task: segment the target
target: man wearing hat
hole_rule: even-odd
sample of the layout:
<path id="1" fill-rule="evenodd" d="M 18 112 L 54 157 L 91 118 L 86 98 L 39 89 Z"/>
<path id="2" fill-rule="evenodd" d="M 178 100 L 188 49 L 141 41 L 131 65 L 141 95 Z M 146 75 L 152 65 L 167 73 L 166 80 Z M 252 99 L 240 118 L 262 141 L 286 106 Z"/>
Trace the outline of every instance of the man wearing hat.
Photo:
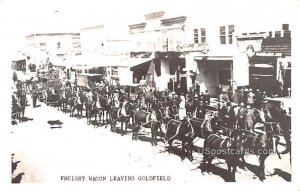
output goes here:
<path id="1" fill-rule="evenodd" d="M 249 90 L 249 93 L 247 95 L 247 102 L 246 103 L 252 107 L 254 106 L 255 96 L 254 92 L 253 94 L 251 87 Z"/>
<path id="2" fill-rule="evenodd" d="M 225 92 L 227 91 L 222 91 L 222 92 L 219 97 L 219 100 L 226 103 L 229 102 L 229 97 L 227 93 Z"/>
<path id="3" fill-rule="evenodd" d="M 249 92 L 248 88 L 244 88 L 242 92 L 243 92 L 243 102 L 246 103 L 247 103 L 247 96 Z"/>
<path id="4" fill-rule="evenodd" d="M 206 106 L 203 100 L 200 100 L 198 107 L 197 116 L 198 118 L 203 119 L 204 119 L 206 112 Z"/>
<path id="5" fill-rule="evenodd" d="M 199 81 L 196 81 L 195 90 L 195 94 L 198 94 L 199 97 L 200 94 L 200 86 L 198 82 Z"/>
<path id="6" fill-rule="evenodd" d="M 261 104 L 263 100 L 262 96 L 262 92 L 258 89 L 256 91 L 254 102 L 254 107 L 260 109 L 261 109 Z"/>
<path id="7" fill-rule="evenodd" d="M 187 93 L 187 97 L 190 99 L 193 98 L 194 93 L 192 89 L 192 87 L 190 87 Z"/>
<path id="8" fill-rule="evenodd" d="M 247 105 L 246 107 L 246 111 L 244 115 L 244 117 L 245 129 L 251 131 L 252 133 L 254 129 L 254 125 L 255 117 L 253 107 L 252 109 L 250 105 Z"/>
<path id="9" fill-rule="evenodd" d="M 208 91 L 209 90 L 206 90 L 204 96 L 204 100 L 206 104 L 206 105 L 210 105 L 210 95 Z"/>
<path id="10" fill-rule="evenodd" d="M 120 93 L 119 100 L 120 104 L 119 107 L 121 108 L 123 105 L 126 100 L 127 102 L 127 96 L 125 92 L 124 93 L 123 89 L 120 89 Z"/>
<path id="11" fill-rule="evenodd" d="M 226 121 L 225 117 L 227 114 L 226 103 L 222 103 L 221 102 L 220 107 L 218 114 L 219 113 L 220 120 L 221 118 L 222 125 L 225 125 L 225 121 Z"/>
<path id="12" fill-rule="evenodd" d="M 200 97 L 199 95 L 199 100 L 204 102 L 205 104 L 205 97 L 204 92 L 201 92 Z"/>
<path id="13" fill-rule="evenodd" d="M 144 76 L 142 76 L 142 78 L 139 83 L 139 85 L 144 86 L 148 85 L 147 84 Z"/>
<path id="14" fill-rule="evenodd" d="M 33 90 L 32 93 L 33 109 L 34 108 L 36 107 L 37 97 L 38 95 L 37 90 Z"/>
<path id="15" fill-rule="evenodd" d="M 198 94 L 196 94 L 195 93 L 194 98 L 192 101 L 193 109 L 192 107 L 193 111 L 198 107 L 199 103 L 200 103 L 198 98 Z"/>
<path id="16" fill-rule="evenodd" d="M 245 129 L 244 119 L 246 111 L 246 109 L 243 102 L 241 102 L 240 105 L 240 110 L 239 108 L 238 113 L 236 117 L 237 129 Z"/>

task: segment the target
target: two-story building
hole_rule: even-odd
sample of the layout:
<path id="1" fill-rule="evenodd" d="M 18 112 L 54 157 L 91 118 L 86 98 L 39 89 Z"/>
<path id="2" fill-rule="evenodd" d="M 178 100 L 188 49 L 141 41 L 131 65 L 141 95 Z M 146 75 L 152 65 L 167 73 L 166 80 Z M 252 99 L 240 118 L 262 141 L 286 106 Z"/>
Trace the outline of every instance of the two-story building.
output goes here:
<path id="1" fill-rule="evenodd" d="M 61 73 L 60 77 L 64 79 L 70 80 L 72 75 L 71 74 L 71 65 L 67 65 L 67 61 L 66 63 L 65 60 L 75 56 L 81 55 L 80 34 L 75 32 L 68 33 L 68 32 L 64 33 L 60 33 L 54 32 L 56 33 L 36 33 L 26 36 L 26 41 L 27 45 L 26 49 L 26 53 L 29 57 L 28 64 L 31 65 L 35 65 L 35 67 L 39 72 L 39 74 L 47 72 L 49 68 L 57 69 Z"/>
<path id="2" fill-rule="evenodd" d="M 270 95 L 281 94 L 281 96 L 289 96 L 289 90 L 291 87 L 291 32 L 289 24 L 279 24 L 275 27 L 269 29 L 271 30 L 260 31 L 244 32 L 237 34 L 237 41 L 239 52 L 243 53 L 247 53 L 249 65 L 249 86 L 254 89 L 258 89 L 266 92 Z"/>
<path id="3" fill-rule="evenodd" d="M 132 67 L 134 82 L 137 84 L 144 75 L 149 87 L 156 87 L 160 90 L 163 90 L 167 88 L 173 90 L 176 85 L 182 81 L 183 88 L 186 84 L 184 77 L 180 75 L 184 73 L 183 69 L 184 67 L 184 58 L 180 58 L 180 46 L 184 40 L 184 26 L 186 18 L 185 16 L 169 17 L 162 11 L 148 14 L 145 15 L 144 21 L 139 23 L 130 25 L 130 52 L 132 60 L 139 58 L 141 63 L 137 63 Z"/>
<path id="4" fill-rule="evenodd" d="M 40 65 L 40 62 L 45 62 L 45 59 L 50 58 L 60 58 L 62 59 L 67 57 L 68 56 L 80 55 L 81 53 L 80 40 L 80 33 L 34 33 L 36 34 L 31 34 L 27 36 L 26 35 L 27 50 L 27 54 L 36 62 L 38 62 L 34 64 Z"/>
<path id="5" fill-rule="evenodd" d="M 130 78 L 127 77 L 131 74 L 127 60 L 130 56 L 129 57 L 128 44 L 129 42 L 128 37 L 128 33 L 125 28 L 116 25 L 109 24 L 105 25 L 100 25 L 81 29 L 82 58 L 83 63 L 84 62 L 86 73 L 97 73 L 102 75 L 102 77 L 107 79 L 111 84 L 115 84 L 118 82 L 121 84 L 131 83 Z"/>
<path id="6" fill-rule="evenodd" d="M 277 83 L 281 78 L 285 78 L 285 89 L 290 88 L 290 65 L 291 45 L 290 32 L 288 24 L 277 23 L 272 25 L 261 25 L 248 27 L 247 23 L 223 23 L 219 21 L 212 22 L 200 21 L 196 18 L 192 17 L 187 19 L 185 30 L 185 41 L 181 48 L 181 55 L 185 57 L 186 66 L 187 84 L 188 87 L 193 87 L 197 81 L 200 85 L 200 92 L 208 90 L 212 96 L 217 96 L 217 87 L 220 83 L 225 91 L 230 87 L 234 89 L 248 87 L 255 90 L 266 91 L 271 94 Z M 278 68 L 286 66 L 282 73 L 284 77 L 280 77 Z"/>

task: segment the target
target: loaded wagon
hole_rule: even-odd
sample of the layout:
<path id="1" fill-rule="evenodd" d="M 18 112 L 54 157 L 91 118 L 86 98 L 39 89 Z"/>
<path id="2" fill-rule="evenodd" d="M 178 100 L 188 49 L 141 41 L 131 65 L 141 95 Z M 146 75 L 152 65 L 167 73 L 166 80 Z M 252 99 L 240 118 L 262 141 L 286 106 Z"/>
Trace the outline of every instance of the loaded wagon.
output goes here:
<path id="1" fill-rule="evenodd" d="M 94 74 L 86 73 L 84 74 L 77 74 L 77 85 L 84 88 L 84 87 L 88 87 L 89 83 L 92 82 L 99 82 L 103 80 L 103 75 L 101 74 Z"/>
<path id="2" fill-rule="evenodd" d="M 129 94 L 128 95 L 128 99 L 132 101 L 136 101 L 138 94 L 138 92 L 139 84 L 132 84 L 128 85 L 125 85 L 124 88 L 125 93 Z"/>

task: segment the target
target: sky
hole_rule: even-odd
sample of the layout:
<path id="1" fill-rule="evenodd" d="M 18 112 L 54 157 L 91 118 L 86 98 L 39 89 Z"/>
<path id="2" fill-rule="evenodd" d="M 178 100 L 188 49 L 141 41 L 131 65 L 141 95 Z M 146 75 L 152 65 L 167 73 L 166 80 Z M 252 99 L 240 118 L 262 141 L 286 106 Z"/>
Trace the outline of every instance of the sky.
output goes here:
<path id="1" fill-rule="evenodd" d="M 115 23 L 126 26 L 143 21 L 143 16 L 147 13 L 164 10 L 167 17 L 178 16 L 194 16 L 194 18 L 204 19 L 208 22 L 215 20 L 229 20 L 235 22 L 249 22 L 249 25 L 254 24 L 276 22 L 283 18 L 294 18 L 294 12 L 299 10 L 300 0 L 206 0 L 0 0 L 0 18 L 4 30 L 0 31 L 13 38 L 10 43 L 15 45 L 22 44 L 25 35 L 32 33 L 45 32 L 79 32 L 81 28 L 110 23 Z"/>

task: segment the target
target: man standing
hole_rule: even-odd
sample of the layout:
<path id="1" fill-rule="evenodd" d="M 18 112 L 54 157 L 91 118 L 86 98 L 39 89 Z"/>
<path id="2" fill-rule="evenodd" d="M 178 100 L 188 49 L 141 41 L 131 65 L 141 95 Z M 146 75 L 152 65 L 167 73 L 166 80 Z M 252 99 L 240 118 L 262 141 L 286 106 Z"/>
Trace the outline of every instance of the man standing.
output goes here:
<path id="1" fill-rule="evenodd" d="M 200 96 L 200 86 L 198 82 L 196 82 L 195 89 L 195 94 L 199 94 L 197 95 Z"/>
<path id="2" fill-rule="evenodd" d="M 229 102 L 229 98 L 227 93 L 225 91 L 221 91 L 223 92 L 219 95 L 219 100 L 226 103 Z"/>
<path id="3" fill-rule="evenodd" d="M 205 104 L 205 96 L 203 92 L 201 92 L 199 100 L 204 102 Z"/>
<path id="4" fill-rule="evenodd" d="M 258 91 L 260 90 L 258 88 L 256 91 L 254 102 L 254 107 L 260 109 L 261 109 L 261 104 L 263 99 L 262 96 L 262 92 Z"/>
<path id="5" fill-rule="evenodd" d="M 78 84 L 77 77 L 74 82 L 74 85 L 73 90 L 76 91 L 77 91 L 77 82 Z"/>
<path id="6" fill-rule="evenodd" d="M 148 85 L 147 84 L 144 76 L 142 76 L 142 78 L 139 83 L 139 85 L 144 86 Z"/>
<path id="7" fill-rule="evenodd" d="M 33 90 L 32 93 L 33 107 L 34 109 L 36 107 L 37 97 L 37 91 L 35 90 Z"/>
<path id="8" fill-rule="evenodd" d="M 181 87 L 178 83 L 178 85 L 175 89 L 175 93 L 179 96 L 181 95 Z"/>
<path id="9" fill-rule="evenodd" d="M 247 95 L 247 102 L 246 103 L 252 107 L 253 107 L 254 103 L 255 95 L 252 91 L 251 87 L 249 90 L 249 93 Z"/>
<path id="10" fill-rule="evenodd" d="M 245 129 L 245 125 L 244 120 L 246 119 L 244 119 L 246 111 L 246 107 L 245 109 L 243 101 L 240 105 L 240 107 L 241 107 L 238 111 L 236 122 L 237 122 L 237 128 L 238 130 Z"/>
<path id="11" fill-rule="evenodd" d="M 217 88 L 217 93 L 218 97 L 223 91 L 223 88 L 221 84 L 219 84 Z"/>
<path id="12" fill-rule="evenodd" d="M 250 105 L 247 105 L 246 111 L 244 117 L 245 129 L 250 131 L 252 132 L 254 131 L 254 127 L 255 123 L 254 125 L 255 116 L 253 110 Z"/>
<path id="13" fill-rule="evenodd" d="M 205 97 L 204 98 L 206 99 L 204 99 L 207 105 L 210 105 L 210 95 L 207 89 L 205 92 Z"/>

